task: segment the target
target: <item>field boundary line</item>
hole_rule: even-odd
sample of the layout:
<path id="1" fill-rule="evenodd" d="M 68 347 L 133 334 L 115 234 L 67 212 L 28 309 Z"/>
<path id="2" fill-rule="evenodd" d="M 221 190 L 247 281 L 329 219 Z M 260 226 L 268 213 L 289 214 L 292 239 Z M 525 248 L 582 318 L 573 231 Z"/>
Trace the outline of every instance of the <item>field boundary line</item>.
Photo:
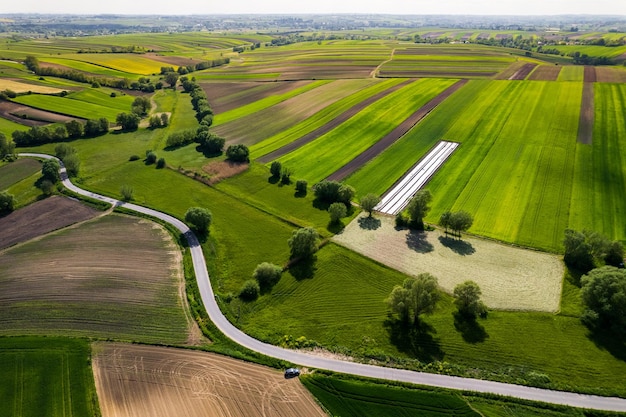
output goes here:
<path id="1" fill-rule="evenodd" d="M 545 389 L 498 382 L 385 367 L 321 357 L 314 355 L 287 349 L 262 342 L 248 335 L 233 325 L 221 312 L 211 285 L 206 263 L 200 242 L 188 226 L 180 220 L 163 212 L 98 194 L 78 187 L 71 182 L 61 161 L 50 155 L 38 153 L 20 153 L 20 157 L 31 157 L 57 160 L 60 164 L 60 174 L 63 185 L 76 193 L 93 198 L 143 214 L 154 217 L 170 224 L 181 232 L 188 242 L 201 299 L 209 317 L 219 331 L 236 343 L 246 348 L 265 355 L 303 366 L 379 379 L 390 380 L 470 392 L 487 393 L 529 400 L 589 409 L 626 412 L 626 398 L 606 397 Z"/>
<path id="2" fill-rule="evenodd" d="M 325 179 L 332 180 L 341 181 L 358 170 L 360 168 L 383 152 L 399 140 L 439 105 L 466 84 L 470 80 L 462 79 L 453 84 L 421 107 L 404 121 L 390 132 L 369 148 L 342 167 L 330 175 Z"/>

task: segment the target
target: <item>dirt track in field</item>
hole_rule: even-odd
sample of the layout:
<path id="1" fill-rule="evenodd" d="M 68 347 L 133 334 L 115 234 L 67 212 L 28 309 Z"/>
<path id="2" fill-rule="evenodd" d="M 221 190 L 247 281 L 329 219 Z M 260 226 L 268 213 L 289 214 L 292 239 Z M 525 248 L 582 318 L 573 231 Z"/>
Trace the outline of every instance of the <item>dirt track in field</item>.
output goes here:
<path id="1" fill-rule="evenodd" d="M 392 145 L 409 131 L 412 127 L 418 123 L 436 107 L 451 95 L 466 84 L 469 80 L 460 80 L 442 92 L 415 112 L 399 125 L 372 146 L 345 165 L 326 178 L 330 180 L 340 181 L 353 173 L 368 162 L 380 154 Z"/>
<path id="2" fill-rule="evenodd" d="M 593 83 L 597 82 L 596 69 L 595 67 L 591 66 L 585 66 L 584 69 L 584 82 L 587 83 Z"/>
<path id="3" fill-rule="evenodd" d="M 444 235 L 443 231 L 423 232 L 414 232 L 406 230 L 396 230 L 394 226 L 394 218 L 390 216 L 377 216 L 371 219 L 361 215 L 351 222 L 342 233 L 335 236 L 332 240 L 340 244 L 390 267 L 411 275 L 427 272 L 431 273 L 438 278 L 439 284 L 445 291 L 451 293 L 456 285 L 467 280 L 472 280 L 479 284 L 485 304 L 491 308 L 507 310 L 557 311 L 559 307 L 563 273 L 562 261 L 555 255 L 513 247 L 492 241 L 465 236 L 460 240 Z"/>
<path id="4" fill-rule="evenodd" d="M 400 84 L 390 87 L 390 88 L 362 101 L 344 112 L 331 121 L 298 139 L 284 146 L 257 159 L 260 163 L 267 163 L 283 156 L 329 132 L 349 119 L 368 106 L 388 95 L 398 90 L 414 80 L 408 80 Z"/>
<path id="5" fill-rule="evenodd" d="M 53 196 L 46 199 L 27 206 L 4 217 L 0 218 L 0 250 L 4 249 L 19 243 L 24 242 L 61 228 L 96 217 L 100 212 L 71 199 L 59 196 Z"/>
<path id="6" fill-rule="evenodd" d="M 264 417 L 268 416 L 287 417 L 327 417 L 298 379 L 285 379 L 281 371 L 210 353 L 160 347 L 105 343 L 95 343 L 94 348 L 93 369 L 102 417 Z"/>
<path id="7" fill-rule="evenodd" d="M 594 84 L 591 82 L 584 82 L 583 87 L 583 92 L 581 104 L 578 134 L 577 139 L 579 143 L 586 144 L 591 144 L 592 142 L 594 121 Z"/>
<path id="8" fill-rule="evenodd" d="M 512 80 L 525 80 L 526 78 L 533 70 L 537 65 L 538 64 L 530 63 L 526 63 L 518 70 L 511 76 L 507 79 Z"/>

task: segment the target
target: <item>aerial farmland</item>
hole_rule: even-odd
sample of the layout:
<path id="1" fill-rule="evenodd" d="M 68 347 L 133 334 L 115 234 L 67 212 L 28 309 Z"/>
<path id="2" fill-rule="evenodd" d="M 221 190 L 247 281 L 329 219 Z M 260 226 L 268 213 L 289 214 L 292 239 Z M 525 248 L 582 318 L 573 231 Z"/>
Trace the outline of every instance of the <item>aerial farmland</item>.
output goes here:
<path id="1" fill-rule="evenodd" d="M 130 33 L 60 36 L 18 32 L 0 44 L 0 193 L 0 365 L 12 388 L 0 389 L 0 414 L 76 416 L 211 415 L 421 415 L 504 415 L 585 415 L 581 408 L 454 390 L 349 376 L 308 366 L 297 379 L 284 378 L 283 369 L 301 364 L 239 345 L 207 312 L 196 256 L 203 256 L 218 310 L 233 327 L 264 344 L 327 359 L 613 398 L 619 405 L 606 411 L 623 412 L 626 339 L 617 332 L 590 327 L 584 286 L 590 273 L 565 262 L 567 229 L 606 243 L 594 256 L 594 268 L 612 264 L 606 253 L 626 242 L 626 165 L 622 156 L 626 141 L 626 61 L 622 46 L 599 48 L 598 36 L 608 43 L 626 39 L 610 29 L 570 32 L 558 36 L 542 30 L 384 26 L 351 30 L 266 30 L 266 18 L 223 29 L 156 31 L 160 23 L 147 18 L 119 24 L 153 28 Z M 409 322 L 392 306 L 390 293 L 425 274 L 436 278 L 436 305 Z M 471 320 L 461 314 L 456 287 L 470 280 L 480 286 L 482 312 Z M 294 249 L 295 235 L 304 229 L 314 236 L 310 255 Z M 416 195 L 429 191 L 421 229 L 413 220 Z M 455 229 L 441 219 L 461 211 L 472 218 L 467 227 Z M 193 232 L 145 212 L 137 215 L 134 206 L 142 206 L 184 222 Z M 190 213 L 194 207 L 209 211 L 207 226 L 199 228 Z M 61 386 L 33 403 L 34 391 L 49 385 Z M 270 282 L 259 278 L 267 264 L 278 272 Z M 336 186 L 334 200 L 321 193 Z M 66 177 L 82 192 L 67 189 Z M 35 373 L 42 383 L 25 383 Z M 376 199 L 368 211 L 366 197 Z"/>

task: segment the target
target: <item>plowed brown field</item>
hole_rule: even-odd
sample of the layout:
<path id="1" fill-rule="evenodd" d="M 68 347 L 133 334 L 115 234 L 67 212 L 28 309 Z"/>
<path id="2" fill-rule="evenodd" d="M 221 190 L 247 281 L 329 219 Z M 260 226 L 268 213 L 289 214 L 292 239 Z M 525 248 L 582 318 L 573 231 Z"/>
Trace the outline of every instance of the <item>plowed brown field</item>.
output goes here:
<path id="1" fill-rule="evenodd" d="M 259 417 L 263 416 L 290 417 L 326 417 L 324 413 L 298 379 L 285 379 L 281 371 L 210 353 L 159 347 L 105 343 L 96 343 L 94 347 L 93 369 L 102 417 L 222 417 Z"/>

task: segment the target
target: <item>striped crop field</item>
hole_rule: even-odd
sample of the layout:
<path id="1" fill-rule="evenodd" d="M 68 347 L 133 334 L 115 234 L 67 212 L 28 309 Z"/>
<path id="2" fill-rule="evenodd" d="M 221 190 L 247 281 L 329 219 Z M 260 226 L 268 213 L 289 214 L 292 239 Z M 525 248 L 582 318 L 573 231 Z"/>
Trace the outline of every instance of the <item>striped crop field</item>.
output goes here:
<path id="1" fill-rule="evenodd" d="M 214 129 L 215 133 L 228 138 L 229 142 L 243 143 L 249 146 L 276 135 L 316 114 L 339 100 L 375 83 L 375 79 L 358 79 L 356 80 L 337 80 L 322 84 L 315 88 L 264 109 L 221 125 Z"/>
<path id="2" fill-rule="evenodd" d="M 46 57 L 42 57 L 39 63 L 43 66 L 48 63 L 64 66 L 67 69 L 71 69 L 83 72 L 107 77 L 122 78 L 130 77 L 132 74 L 128 72 L 116 70 L 112 68 L 98 65 L 77 59 L 71 59 L 55 57 L 50 58 Z"/>
<path id="3" fill-rule="evenodd" d="M 396 144 L 346 180 L 362 194 L 369 192 L 381 194 L 440 139 L 460 142 L 460 146 L 431 180 L 427 187 L 434 194 L 433 209 L 427 220 L 436 224 L 441 213 L 446 210 L 466 210 L 475 216 L 472 232 L 514 243 L 552 250 L 560 249 L 564 229 L 568 226 L 570 198 L 573 178 L 578 122 L 583 84 L 575 83 L 473 81 L 441 105 L 427 118 Z"/>
<path id="4" fill-rule="evenodd" d="M 621 46 L 609 47 L 597 45 L 555 45 L 550 47 L 556 49 L 567 55 L 571 55 L 578 52 L 582 55 L 585 54 L 592 57 L 600 57 L 617 58 L 626 53 L 626 46 Z"/>
<path id="5" fill-rule="evenodd" d="M 549 81 L 555 81 L 558 79 L 560 72 L 563 67 L 555 65 L 538 65 L 530 75 L 529 74 L 528 80 Z"/>
<path id="6" fill-rule="evenodd" d="M 393 129 L 430 100 L 454 83 L 454 80 L 432 79 L 420 79 L 388 95 L 376 102 L 328 133 L 279 159 L 284 166 L 297 167 L 297 175 L 303 177 L 312 182 L 316 182 L 324 178 L 353 159 Z"/>
<path id="7" fill-rule="evenodd" d="M 68 94 L 66 98 L 100 106 L 107 109 L 113 109 L 119 112 L 129 112 L 135 97 L 129 95 L 122 95 L 118 92 L 114 98 L 110 94 L 113 90 L 105 88 L 96 88 L 98 89 L 89 88 Z"/>
<path id="8" fill-rule="evenodd" d="M 85 119 L 96 119 L 104 117 L 113 122 L 121 111 L 117 107 L 119 106 L 116 101 L 115 107 L 105 107 L 101 105 L 78 99 L 73 99 L 68 96 L 64 97 L 43 95 L 27 95 L 14 98 L 15 102 L 36 108 L 66 115 L 73 116 Z M 122 111 L 126 112 L 130 111 L 130 104 Z M 112 102 L 118 98 L 111 98 Z M 122 97 L 122 102 L 126 100 Z"/>
<path id="9" fill-rule="evenodd" d="M 161 68 L 164 64 L 137 54 L 67 54 L 62 57 L 66 61 L 64 65 L 73 66 L 72 61 L 90 64 L 94 66 L 121 72 L 121 73 L 143 75 L 158 74 Z M 42 61 L 54 62 L 47 58 L 42 58 Z"/>
<path id="10" fill-rule="evenodd" d="M 269 96 L 257 101 L 217 115 L 215 117 L 213 125 L 215 127 L 254 113 L 272 106 L 303 93 L 312 90 L 332 81 L 328 80 L 321 80 L 308 83 L 298 88 L 295 88 L 282 94 Z"/>
<path id="11" fill-rule="evenodd" d="M 577 229 L 586 229 L 599 231 L 613 239 L 626 240 L 626 199 L 624 195 L 626 188 L 626 159 L 623 151 L 626 146 L 626 118 L 624 111 L 626 104 L 626 84 L 606 84 L 594 83 L 594 101 L 595 119 L 592 145 L 578 144 L 576 150 L 574 186 L 572 191 L 571 212 L 569 227 Z"/>

